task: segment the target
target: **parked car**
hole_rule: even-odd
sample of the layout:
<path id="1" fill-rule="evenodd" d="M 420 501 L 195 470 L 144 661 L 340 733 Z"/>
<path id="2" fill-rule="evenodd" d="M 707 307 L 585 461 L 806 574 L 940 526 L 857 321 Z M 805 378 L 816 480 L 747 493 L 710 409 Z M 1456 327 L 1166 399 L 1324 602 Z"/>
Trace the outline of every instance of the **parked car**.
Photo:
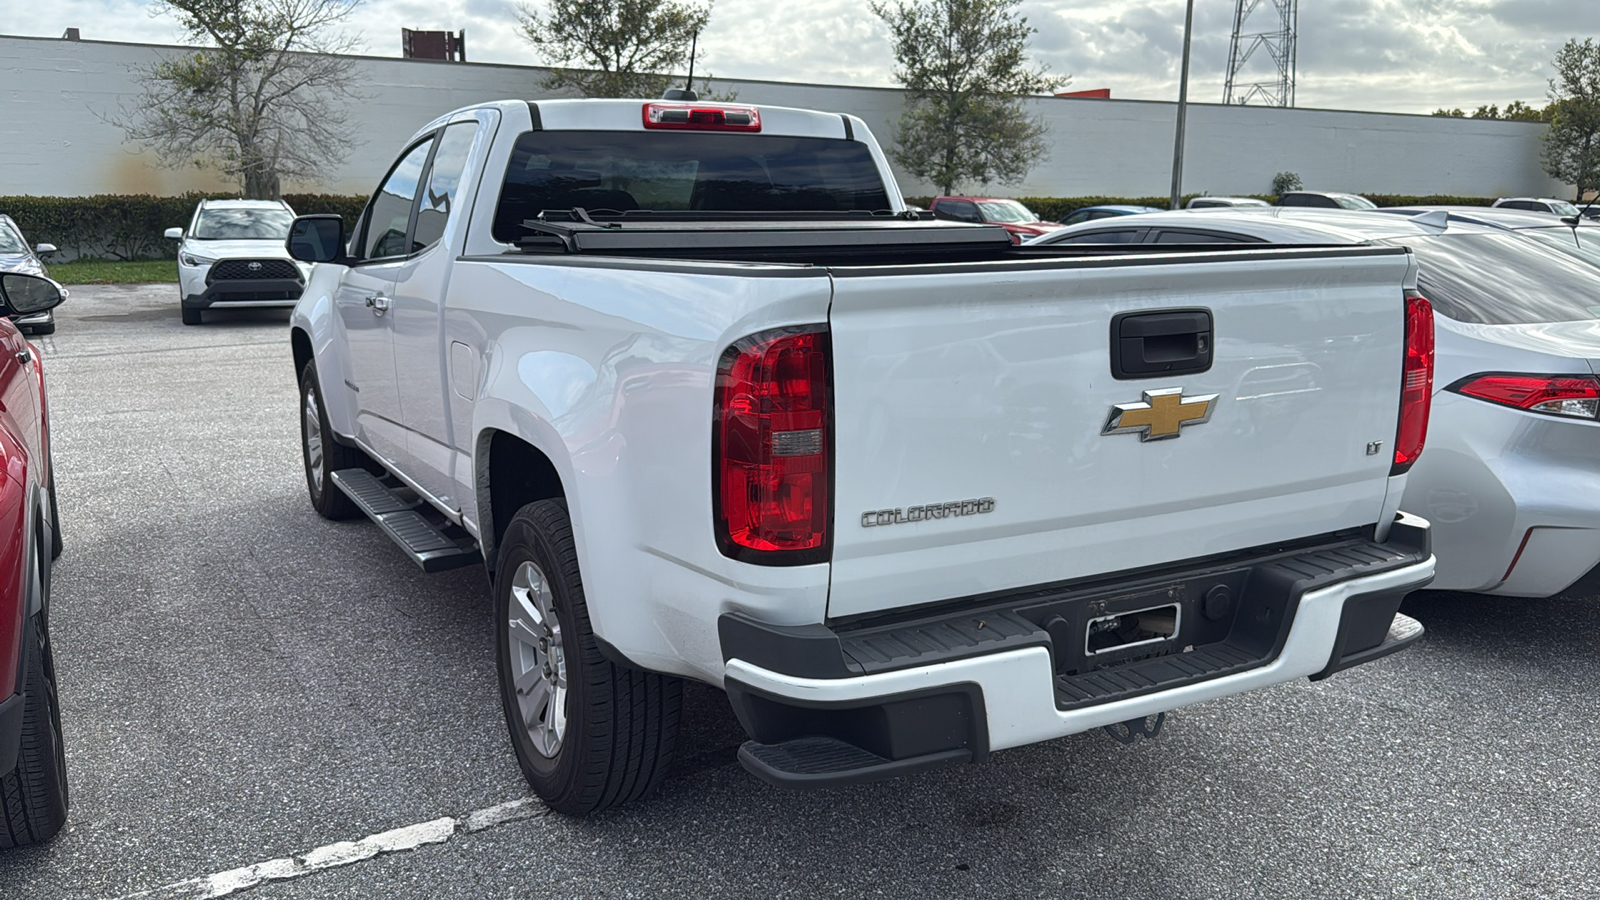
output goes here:
<path id="1" fill-rule="evenodd" d="M 0 615 L 0 850 L 44 842 L 61 830 L 67 816 L 68 792 L 54 659 L 48 630 L 52 560 L 61 552 L 60 523 L 50 459 L 48 416 L 40 358 L 10 320 L 0 323 L 0 454 L 4 459 L 5 478 L 0 478 Z M 38 274 L 0 273 L 0 313 L 9 319 L 47 311 L 66 299 L 62 286 Z"/>
<path id="2" fill-rule="evenodd" d="M 1192 209 L 1220 208 L 1265 207 L 1271 206 L 1267 202 L 1256 198 L 1240 197 L 1208 196 L 1190 198 L 1185 208 Z"/>
<path id="3" fill-rule="evenodd" d="M 1565 217 L 1581 216 L 1582 211 L 1580 207 L 1564 200 L 1549 198 L 1500 198 L 1493 203 L 1492 208 L 1510 209 L 1549 214 Z M 1586 216 L 1593 219 L 1600 218 L 1600 204 L 1590 208 Z"/>
<path id="4" fill-rule="evenodd" d="M 1536 240 L 1551 248 L 1575 255 L 1600 267 L 1600 223 L 1580 219 L 1574 224 L 1570 217 L 1554 218 L 1549 214 L 1505 208 L 1442 205 L 1383 208 L 1380 212 L 1411 217 L 1429 213 L 1446 216 L 1450 222 L 1481 225 L 1500 229 Z"/>
<path id="5" fill-rule="evenodd" d="M 48 276 L 49 270 L 44 260 L 58 252 L 53 244 L 43 243 L 30 247 L 14 220 L 0 213 L 0 273 L 9 272 Z M 46 310 L 41 312 L 13 317 L 12 321 L 24 334 L 37 335 L 47 335 L 55 333 L 56 325 L 52 311 Z"/>
<path id="6" fill-rule="evenodd" d="M 1459 213 L 1442 210 L 1363 212 L 1280 209 L 1258 212 L 1173 213 L 1140 217 L 1137 233 L 1121 233 L 1106 225 L 1065 229 L 1043 238 L 1040 243 L 1192 244 L 1201 242 L 1368 243 L 1412 248 L 1420 266 L 1419 289 L 1433 303 L 1437 328 L 1437 370 L 1427 452 L 1411 472 L 1401 508 L 1431 520 L 1439 568 L 1434 588 L 1538 598 L 1561 592 L 1588 575 L 1600 578 L 1600 417 L 1600 256 L 1589 234 L 1600 229 L 1582 225 L 1583 245 L 1576 244 L 1574 228 L 1532 213 L 1479 209 Z"/>
<path id="7" fill-rule="evenodd" d="M 1101 205 L 1082 208 L 1075 210 L 1062 221 L 1062 225 L 1072 225 L 1104 218 L 1110 218 L 1144 213 L 1165 211 L 1160 208 L 1132 205 Z"/>
<path id="8" fill-rule="evenodd" d="M 1350 193 L 1332 192 L 1294 191 L 1281 194 L 1276 205 L 1283 207 L 1302 207 L 1357 210 L 1371 210 L 1379 208 L 1373 202 L 1365 197 Z"/>
<path id="9" fill-rule="evenodd" d="M 1401 597 L 1432 577 L 1426 522 L 1394 511 L 1424 434 L 1431 370 L 1431 318 L 1404 248 L 1336 247 L 1255 255 L 1230 251 L 1084 260 L 1085 249 L 1016 247 L 1001 227 L 905 217 L 899 189 L 864 121 L 852 115 L 714 103 L 579 99 L 490 102 L 438 117 L 406 141 L 350 234 L 337 216 L 301 216 L 290 231 L 290 252 L 317 267 L 291 319 L 291 355 L 300 386 L 300 438 L 310 505 L 325 518 L 368 516 L 423 570 L 482 564 L 492 586 L 499 689 L 513 749 L 527 781 L 554 809 L 578 815 L 645 796 L 671 766 L 684 677 L 723 688 L 749 736 L 738 757 L 755 776 L 786 787 L 840 786 L 986 758 L 990 752 L 1114 724 L 1128 741 L 1156 730 L 1147 718 L 1187 703 L 1336 671 L 1409 646 L 1422 626 L 1397 612 Z"/>
<path id="10" fill-rule="evenodd" d="M 284 242 L 296 213 L 283 201 L 237 200 L 201 200 L 188 228 L 168 228 L 164 237 L 179 241 L 178 251 L 181 318 L 185 325 L 201 325 L 203 309 L 260 307 L 293 307 L 300 296 L 311 267 L 295 262 L 286 252 Z"/>
<path id="11" fill-rule="evenodd" d="M 1045 221 L 1023 204 L 1013 199 L 982 197 L 951 196 L 935 198 L 929 206 L 936 217 L 966 222 L 998 225 L 1009 233 L 1016 235 L 1018 240 L 1024 240 L 1060 227 L 1059 223 Z"/>

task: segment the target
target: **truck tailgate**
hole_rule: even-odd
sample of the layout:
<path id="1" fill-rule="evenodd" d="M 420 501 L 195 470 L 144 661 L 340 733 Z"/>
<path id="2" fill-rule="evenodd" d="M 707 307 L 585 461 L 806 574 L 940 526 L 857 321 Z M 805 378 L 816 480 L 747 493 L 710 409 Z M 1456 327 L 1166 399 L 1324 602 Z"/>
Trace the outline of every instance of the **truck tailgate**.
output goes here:
<path id="1" fill-rule="evenodd" d="M 836 480 L 829 617 L 856 616 L 965 596 L 1131 570 L 1376 523 L 1388 486 L 1401 383 L 1404 289 L 1415 282 L 1413 258 L 1402 249 L 1356 247 L 930 266 L 836 268 L 832 310 Z M 1113 316 L 1161 310 L 1207 310 L 1211 315 L 1213 358 L 1207 371 L 1118 380 L 1111 369 Z M 1115 406 L 1141 403 L 1156 391 L 1155 433 L 1172 428 L 1172 389 L 1181 389 L 1188 421 L 1173 438 L 1144 440 L 1140 430 L 1106 434 Z M 1124 417 L 1136 426 L 1153 418 L 1134 409 Z"/>

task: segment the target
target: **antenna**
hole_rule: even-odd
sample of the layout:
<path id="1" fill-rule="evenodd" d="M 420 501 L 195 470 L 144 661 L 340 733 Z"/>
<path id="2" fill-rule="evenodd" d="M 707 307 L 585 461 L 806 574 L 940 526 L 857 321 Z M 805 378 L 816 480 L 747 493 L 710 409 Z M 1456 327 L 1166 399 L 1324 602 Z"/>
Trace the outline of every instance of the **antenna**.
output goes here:
<path id="1" fill-rule="evenodd" d="M 688 73 L 684 87 L 680 89 L 668 87 L 663 94 L 662 99 L 666 100 L 691 102 L 698 101 L 698 96 L 692 87 L 694 63 L 697 47 L 698 30 L 692 32 L 689 58 Z"/>
<path id="2" fill-rule="evenodd" d="M 692 32 L 691 41 L 691 50 L 689 56 L 688 73 L 684 89 L 693 92 L 693 73 L 697 47 L 698 30 Z"/>
<path id="3" fill-rule="evenodd" d="M 1245 105 L 1256 102 L 1262 105 L 1281 107 L 1295 107 L 1298 0 L 1237 0 L 1226 78 L 1224 103 L 1232 105 Z M 1264 48 L 1276 66 L 1276 77 L 1266 80 L 1248 81 L 1247 65 L 1256 51 Z M 1275 25 L 1264 15 L 1256 18 L 1264 28 L 1259 31 L 1249 31 L 1250 18 L 1265 1 L 1277 13 Z"/>

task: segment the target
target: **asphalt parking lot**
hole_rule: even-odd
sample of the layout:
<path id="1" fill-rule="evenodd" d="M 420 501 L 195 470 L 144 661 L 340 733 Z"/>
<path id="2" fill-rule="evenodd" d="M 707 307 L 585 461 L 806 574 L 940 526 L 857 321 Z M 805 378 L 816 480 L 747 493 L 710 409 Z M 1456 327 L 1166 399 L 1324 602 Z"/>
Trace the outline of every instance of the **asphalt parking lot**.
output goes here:
<path id="1" fill-rule="evenodd" d="M 681 764 L 654 800 L 581 821 L 548 815 L 530 797 L 512 756 L 497 700 L 488 598 L 481 570 L 424 576 L 368 524 L 321 521 L 305 500 L 285 312 L 214 313 L 202 328 L 180 325 L 174 286 L 75 288 L 53 337 L 43 338 L 66 548 L 55 569 L 53 625 L 73 803 L 68 826 L 53 844 L 0 857 L 0 898 L 199 897 L 260 881 L 248 897 L 1241 897 L 1588 897 L 1600 890 L 1595 838 L 1600 799 L 1599 600 L 1527 601 L 1438 594 L 1413 597 L 1407 608 L 1431 633 L 1416 649 L 1316 684 L 1299 683 L 1176 711 L 1158 740 L 1125 747 L 1097 732 L 997 754 L 989 764 L 852 789 L 793 795 L 756 782 L 733 759 L 742 736 L 719 692 L 690 689 Z"/>

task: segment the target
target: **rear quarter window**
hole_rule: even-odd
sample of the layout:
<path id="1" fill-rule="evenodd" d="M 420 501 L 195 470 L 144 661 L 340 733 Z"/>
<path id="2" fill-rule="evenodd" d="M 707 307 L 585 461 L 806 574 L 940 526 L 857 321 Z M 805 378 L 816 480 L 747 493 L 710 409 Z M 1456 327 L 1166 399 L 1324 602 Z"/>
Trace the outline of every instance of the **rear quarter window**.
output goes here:
<path id="1" fill-rule="evenodd" d="M 1101 244 L 1134 243 L 1141 233 L 1141 229 L 1119 229 L 1088 232 L 1075 234 L 1056 240 L 1048 241 L 1052 244 L 1060 243 L 1065 244 Z"/>
<path id="2" fill-rule="evenodd" d="M 1384 242 L 1412 247 L 1419 262 L 1419 288 L 1440 314 L 1457 321 L 1476 324 L 1529 324 L 1600 319 L 1600 268 L 1581 258 L 1520 235 L 1418 235 Z"/>

